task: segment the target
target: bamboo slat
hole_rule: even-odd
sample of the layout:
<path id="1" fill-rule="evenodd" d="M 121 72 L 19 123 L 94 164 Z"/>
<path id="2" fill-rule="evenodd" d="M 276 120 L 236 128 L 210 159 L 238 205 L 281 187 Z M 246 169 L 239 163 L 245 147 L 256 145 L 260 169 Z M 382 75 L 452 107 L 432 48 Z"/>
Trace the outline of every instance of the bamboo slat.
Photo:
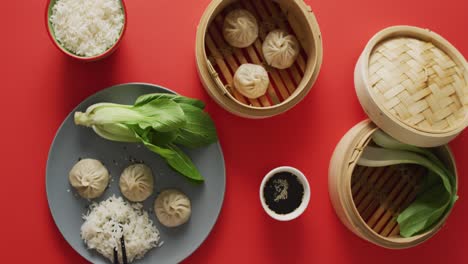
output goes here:
<path id="1" fill-rule="evenodd" d="M 233 76 L 229 70 L 220 52 L 217 48 L 209 34 L 207 34 L 206 39 L 206 44 L 207 48 L 210 53 L 210 57 L 214 59 L 224 78 L 227 81 L 226 86 L 229 87 L 233 87 Z M 237 91 L 234 89 L 230 89 L 229 92 L 231 92 L 238 101 L 245 104 L 247 103 L 246 99 Z"/>
<path id="2" fill-rule="evenodd" d="M 419 166 L 409 166 L 395 165 L 395 166 L 371 168 L 362 168 L 356 169 L 352 177 L 360 178 L 352 182 L 353 184 L 352 188 L 358 189 L 356 185 L 364 183 L 364 186 L 360 186 L 359 191 L 353 192 L 353 200 L 357 209 L 361 216 L 370 228 L 381 235 L 387 237 L 394 234 L 393 230 L 397 229 L 396 215 L 404 209 L 415 199 L 418 190 L 417 185 L 422 177 L 426 173 L 425 169 Z"/>

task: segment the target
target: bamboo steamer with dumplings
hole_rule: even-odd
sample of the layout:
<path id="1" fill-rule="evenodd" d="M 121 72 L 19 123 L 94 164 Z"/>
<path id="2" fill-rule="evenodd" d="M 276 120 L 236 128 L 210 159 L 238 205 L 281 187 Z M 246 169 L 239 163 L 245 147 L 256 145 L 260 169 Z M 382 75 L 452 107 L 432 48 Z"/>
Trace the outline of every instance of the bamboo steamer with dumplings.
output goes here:
<path id="1" fill-rule="evenodd" d="M 415 246 L 427 240 L 441 229 L 450 213 L 451 208 L 433 225 L 428 229 L 409 237 L 401 236 L 397 216 L 417 198 L 424 179 L 428 172 L 426 168 L 416 165 L 404 166 L 399 164 L 385 167 L 367 167 L 358 165 L 358 161 L 366 147 L 372 144 L 372 134 L 380 129 L 400 142 L 429 149 L 455 176 L 454 185 L 458 189 L 458 178 L 455 160 L 449 148 L 446 144 L 460 133 L 468 124 L 468 66 L 464 57 L 446 40 L 430 30 L 407 26 L 395 26 L 380 31 L 367 44 L 357 63 L 355 70 L 355 87 L 360 102 L 370 119 L 360 123 L 347 132 L 336 147 L 330 162 L 329 171 L 329 193 L 332 204 L 339 218 L 347 228 L 360 237 L 379 246 L 392 249 L 401 249 Z"/>
<path id="2" fill-rule="evenodd" d="M 270 117 L 286 112 L 302 100 L 307 94 L 316 80 L 322 63 L 322 44 L 321 35 L 317 21 L 310 7 L 301 0 L 213 0 L 204 12 L 197 30 L 196 43 L 196 60 L 198 72 L 202 83 L 208 93 L 221 107 L 238 116 L 257 119 Z M 262 49 L 262 44 L 269 32 L 278 29 L 282 30 L 296 37 L 300 50 L 294 63 L 288 69 L 279 69 L 267 65 Z M 229 45 L 223 35 L 223 25 L 225 18 L 230 12 L 237 9 L 243 9 L 249 11 L 256 19 L 258 26 L 258 38 L 250 46 L 238 48 Z M 265 94 L 255 99 L 244 96 L 236 90 L 234 83 L 234 77 L 237 70 L 241 65 L 246 63 L 260 65 L 266 69 L 269 79 L 269 84 Z"/>

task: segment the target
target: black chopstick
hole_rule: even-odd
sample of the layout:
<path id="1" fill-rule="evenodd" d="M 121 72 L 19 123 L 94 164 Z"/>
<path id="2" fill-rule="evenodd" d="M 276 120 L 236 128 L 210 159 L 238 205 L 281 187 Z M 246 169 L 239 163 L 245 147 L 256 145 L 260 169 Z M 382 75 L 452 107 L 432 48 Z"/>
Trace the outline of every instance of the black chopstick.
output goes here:
<path id="1" fill-rule="evenodd" d="M 123 264 L 128 264 L 127 261 L 126 249 L 124 236 L 122 235 L 121 239 L 121 243 L 122 257 Z"/>
<path id="2" fill-rule="evenodd" d="M 118 264 L 118 253 L 117 248 L 114 248 L 113 255 L 113 260 L 114 258 L 113 262 L 114 264 Z"/>
<path id="3" fill-rule="evenodd" d="M 125 243 L 125 240 L 123 234 L 120 240 L 122 255 L 122 264 L 128 264 L 127 259 Z M 118 257 L 118 253 L 117 248 L 114 248 L 114 258 L 113 263 L 115 264 L 119 264 Z"/>

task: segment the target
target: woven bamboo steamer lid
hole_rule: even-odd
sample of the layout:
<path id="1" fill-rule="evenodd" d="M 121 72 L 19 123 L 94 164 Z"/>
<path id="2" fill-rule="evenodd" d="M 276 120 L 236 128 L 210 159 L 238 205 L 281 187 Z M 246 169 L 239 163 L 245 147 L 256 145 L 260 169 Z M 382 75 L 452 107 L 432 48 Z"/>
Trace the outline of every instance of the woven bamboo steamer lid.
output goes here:
<path id="1" fill-rule="evenodd" d="M 388 225 L 393 232 L 386 232 L 390 235 L 383 235 L 382 232 L 375 232 L 376 223 L 373 227 L 369 224 L 373 217 L 366 221 L 360 213 L 353 197 L 352 177 L 358 168 L 357 163 L 363 150 L 367 145 L 373 132 L 379 129 L 376 125 L 369 120 L 366 120 L 361 122 L 348 131 L 338 144 L 331 158 L 329 169 L 329 193 L 332 204 L 339 218 L 346 227 L 358 236 L 372 243 L 382 247 L 393 249 L 401 249 L 415 246 L 425 241 L 430 238 L 440 230 L 450 213 L 449 211 L 430 231 L 408 238 L 403 238 L 393 231 L 398 231 L 394 217 L 395 212 L 392 212 L 392 205 L 389 205 L 387 210 L 382 212 L 382 202 L 373 214 L 377 214 L 381 209 L 379 217 L 383 219 L 386 215 L 388 220 L 385 224 L 385 228 L 379 229 L 385 231 Z M 444 145 L 433 149 L 441 160 L 445 164 L 455 172 L 456 183 L 458 186 L 458 176 L 455 161 L 451 152 L 448 146 Z M 393 186 L 388 193 L 399 193 L 393 199 L 392 203 L 394 203 L 401 197 L 405 196 L 405 192 L 395 189 L 402 184 L 398 183 Z M 368 198 L 372 192 L 370 190 L 367 195 Z M 383 173 L 377 178 L 382 178 Z M 366 190 L 361 188 L 361 192 Z M 411 193 L 407 195 L 409 197 Z"/>
<path id="2" fill-rule="evenodd" d="M 198 26 L 196 38 L 196 60 L 198 72 L 202 83 L 208 93 L 221 107 L 234 114 L 242 117 L 258 119 L 274 116 L 285 112 L 301 101 L 307 94 L 316 80 L 322 63 L 322 43 L 320 30 L 316 19 L 310 7 L 301 0 L 213 0 L 206 9 Z M 294 34 L 301 45 L 302 51 L 295 63 L 290 69 L 280 70 L 267 67 L 270 79 L 270 87 L 265 95 L 257 99 L 248 99 L 239 94 L 232 85 L 232 78 L 237 68 L 244 63 L 264 64 L 263 55 L 261 51 L 261 44 L 267 32 L 276 28 L 280 28 Z M 234 7 L 248 9 L 256 17 L 260 27 L 259 37 L 254 44 L 244 49 L 233 48 L 226 44 L 222 36 L 221 28 L 226 9 Z"/>
<path id="3" fill-rule="evenodd" d="M 456 48 L 441 36 L 429 30 L 407 26 L 393 26 L 385 29 L 376 34 L 367 44 L 357 63 L 355 70 L 355 86 L 360 103 L 372 121 L 389 134 L 402 142 L 422 147 L 432 147 L 446 144 L 468 126 L 468 67 L 465 59 Z"/>

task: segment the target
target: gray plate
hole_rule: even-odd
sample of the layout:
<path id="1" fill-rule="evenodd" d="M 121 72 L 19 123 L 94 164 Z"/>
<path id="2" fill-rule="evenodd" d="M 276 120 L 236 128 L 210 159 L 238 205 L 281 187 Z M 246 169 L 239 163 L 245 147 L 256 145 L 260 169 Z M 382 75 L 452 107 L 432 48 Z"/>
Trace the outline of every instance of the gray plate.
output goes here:
<path id="1" fill-rule="evenodd" d="M 205 178 L 205 183 L 201 185 L 196 185 L 187 181 L 184 177 L 170 169 L 159 156 L 149 151 L 139 144 L 130 144 L 107 141 L 97 136 L 91 129 L 74 125 L 73 116 L 74 111 L 83 111 L 90 105 L 100 102 L 108 102 L 132 104 L 137 97 L 143 94 L 157 92 L 174 93 L 171 91 L 157 86 L 146 84 L 123 84 L 106 89 L 95 94 L 85 100 L 68 116 L 59 129 L 51 146 L 47 163 L 46 180 L 46 189 L 49 206 L 52 215 L 59 230 L 70 245 L 83 257 L 93 263 L 111 263 L 94 250 L 88 250 L 80 237 L 80 228 L 83 222 L 82 216 L 86 211 L 90 202 L 78 196 L 68 182 L 68 173 L 72 166 L 81 158 L 85 157 L 98 159 L 103 162 L 112 175 L 112 180 L 109 188 L 97 201 L 105 199 L 114 194 L 121 197 L 118 185 L 119 177 L 123 169 L 130 164 L 132 159 L 141 160 L 152 168 L 155 178 L 155 192 L 144 204 L 146 210 L 152 210 L 154 200 L 157 193 L 166 188 L 177 188 L 184 192 L 190 197 L 192 204 L 192 216 L 188 223 L 180 227 L 171 229 L 163 227 L 151 212 L 150 215 L 161 234 L 161 238 L 164 242 L 163 246 L 149 251 L 144 258 L 133 263 L 178 263 L 187 257 L 198 248 L 208 235 L 216 221 L 223 203 L 225 188 L 225 170 L 222 152 L 219 142 L 208 147 L 187 151 L 197 167 Z"/>

